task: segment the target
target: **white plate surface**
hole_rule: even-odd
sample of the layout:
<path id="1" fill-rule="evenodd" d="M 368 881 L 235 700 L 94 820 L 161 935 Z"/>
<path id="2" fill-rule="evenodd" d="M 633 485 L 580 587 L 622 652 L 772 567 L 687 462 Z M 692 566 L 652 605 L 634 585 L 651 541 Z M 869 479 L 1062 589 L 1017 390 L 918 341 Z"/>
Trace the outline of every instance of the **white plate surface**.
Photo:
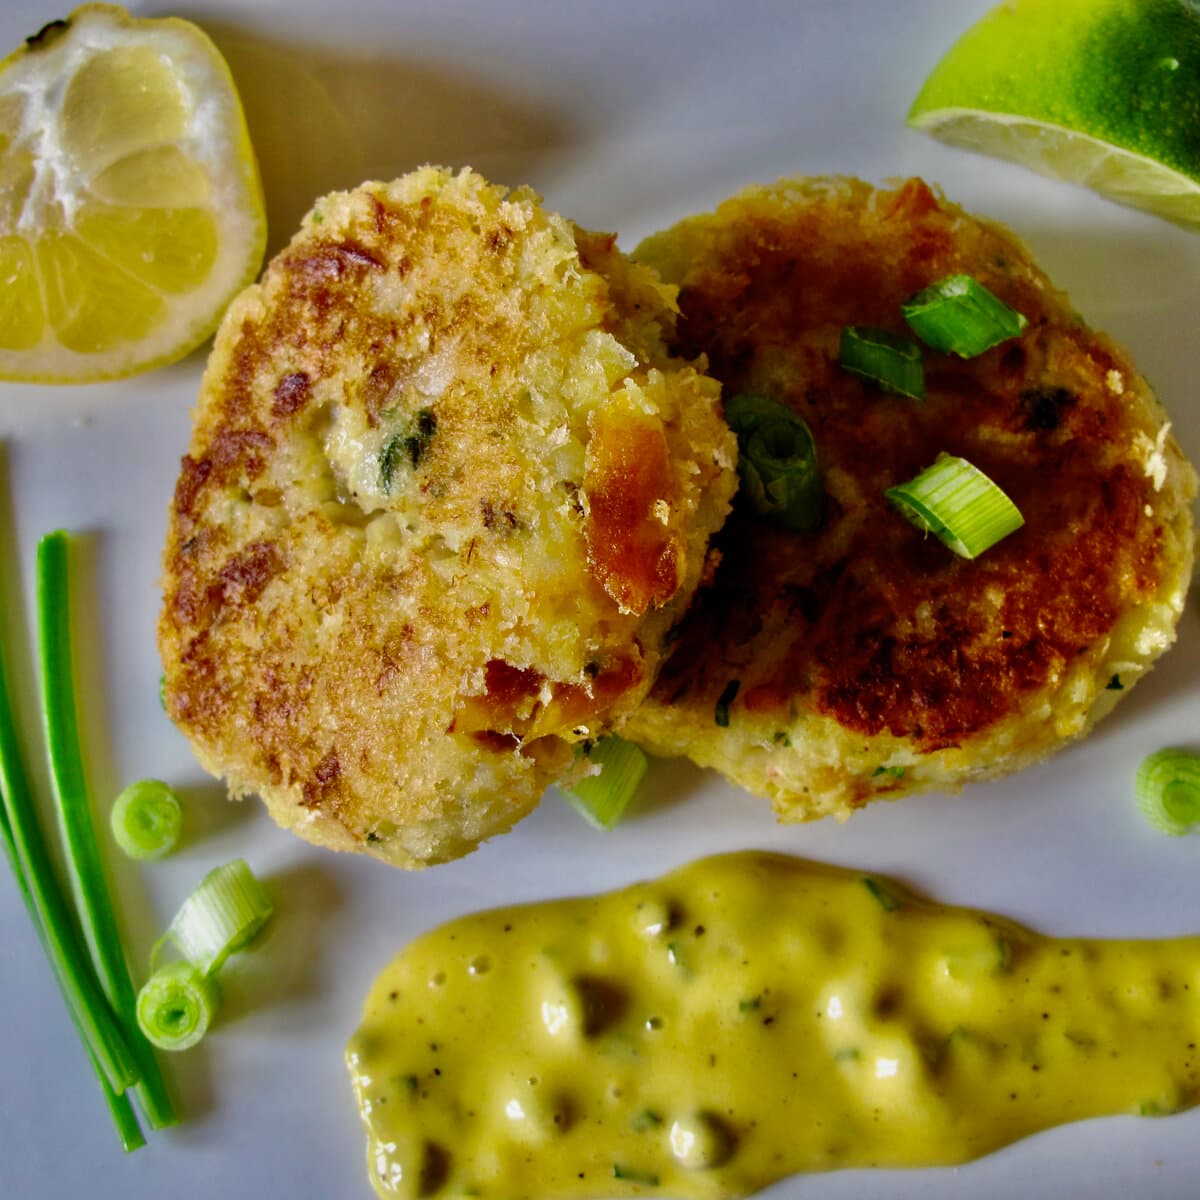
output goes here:
<path id="1" fill-rule="evenodd" d="M 231 972 L 222 1023 L 199 1050 L 168 1063 L 188 1120 L 135 1155 L 123 1157 L 10 879 L 0 875 L 0 1195 L 16 1198 L 368 1198 L 362 1138 L 341 1059 L 372 976 L 407 939 L 438 922 L 478 907 L 618 886 L 710 852 L 756 846 L 895 874 L 942 899 L 996 910 L 1050 932 L 1147 937 L 1200 931 L 1200 838 L 1169 839 L 1146 828 L 1131 803 L 1131 775 L 1140 756 L 1164 744 L 1200 745 L 1200 612 L 1193 594 L 1175 650 L 1088 742 L 1008 781 L 871 808 L 848 824 L 779 829 L 763 804 L 686 765 L 656 763 L 641 809 L 612 835 L 594 834 L 552 796 L 514 832 L 459 863 L 416 875 L 318 851 L 278 831 L 255 805 L 227 806 L 160 710 L 154 638 L 159 547 L 203 361 L 203 354 L 126 383 L 80 388 L 0 386 L 0 490 L 5 560 L 21 564 L 25 598 L 3 617 L 28 636 L 35 539 L 57 526 L 91 534 L 84 720 L 93 791 L 105 799 L 133 778 L 163 776 L 185 791 L 195 835 L 175 858 L 141 870 L 113 857 L 115 884 L 136 963 L 204 870 L 241 853 L 269 880 L 278 898 L 278 919 L 265 945 Z M 1200 461 L 1200 237 L 1003 164 L 950 150 L 904 129 L 903 115 L 922 79 L 956 34 L 988 6 L 980 0 L 739 0 L 612 0 L 590 4 L 548 0 L 197 0 L 180 10 L 138 4 L 139 15 L 185 14 L 209 28 L 232 62 L 261 155 L 276 248 L 317 193 L 435 161 L 472 164 L 498 182 L 534 184 L 553 206 L 591 227 L 618 230 L 624 245 L 751 182 L 789 174 L 851 172 L 876 182 L 913 172 L 942 184 L 951 197 L 1016 229 L 1091 322 L 1126 343 L 1166 404 L 1190 458 Z M 1161 1120 L 1101 1120 L 1050 1131 L 962 1169 L 848 1172 L 791 1179 L 768 1192 L 771 1199 L 1195 1196 L 1200 1188 L 1200 1110 Z M 56 4 L 9 0 L 0 9 L 0 47 L 13 46 L 59 12 Z M 41 764 L 29 657 L 17 657 L 25 740 Z"/>

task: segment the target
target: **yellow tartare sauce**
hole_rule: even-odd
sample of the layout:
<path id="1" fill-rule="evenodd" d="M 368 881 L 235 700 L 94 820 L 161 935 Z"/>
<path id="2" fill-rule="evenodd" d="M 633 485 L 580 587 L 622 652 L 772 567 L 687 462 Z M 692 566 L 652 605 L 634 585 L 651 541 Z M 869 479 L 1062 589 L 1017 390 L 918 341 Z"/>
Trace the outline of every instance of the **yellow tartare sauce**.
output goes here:
<path id="1" fill-rule="evenodd" d="M 479 913 L 441 927 L 412 943 L 378 977 L 346 1055 L 369 1140 L 367 1161 L 374 1186 L 384 1196 L 490 1197 L 495 1200 L 642 1195 L 709 1198 L 749 1195 L 792 1173 L 852 1167 L 956 1164 L 1058 1123 L 1106 1114 L 1165 1114 L 1195 1103 L 1200 1087 L 1200 938 L 1148 941 L 1093 941 L 1042 937 L 999 917 L 930 903 L 883 879 L 757 851 L 703 859 L 660 878 L 610 893 Z"/>

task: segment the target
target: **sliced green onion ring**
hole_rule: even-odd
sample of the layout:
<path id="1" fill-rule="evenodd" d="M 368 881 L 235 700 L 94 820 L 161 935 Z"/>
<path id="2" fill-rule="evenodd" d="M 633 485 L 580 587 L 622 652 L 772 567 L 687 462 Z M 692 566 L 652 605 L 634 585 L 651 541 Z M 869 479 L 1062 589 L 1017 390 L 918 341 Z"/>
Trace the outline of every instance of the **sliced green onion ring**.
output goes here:
<path id="1" fill-rule="evenodd" d="M 885 495 L 912 524 L 935 535 L 956 554 L 968 559 L 973 559 L 1022 526 L 1025 519 L 1006 494 L 980 470 L 964 459 L 941 453 L 934 464 L 907 483 L 888 489 Z"/>
<path id="2" fill-rule="evenodd" d="M 821 523 L 823 493 L 814 441 L 806 422 L 785 405 L 764 395 L 740 394 L 730 398 L 723 404 L 726 421 L 739 438 L 738 468 L 745 494 L 756 511 L 797 532 L 811 531 Z"/>
<path id="3" fill-rule="evenodd" d="M 165 941 L 170 941 L 184 958 L 207 977 L 218 970 L 229 955 L 243 948 L 259 933 L 273 912 L 273 903 L 244 860 L 238 858 L 208 873 L 193 893 L 186 899 L 155 949 L 155 955 Z"/>
<path id="4" fill-rule="evenodd" d="M 1147 821 L 1156 828 L 1174 836 L 1183 835 L 1200 823 L 1200 755 L 1179 749 L 1164 749 L 1147 756 L 1138 767 L 1135 783 L 1138 805 Z"/>
<path id="5" fill-rule="evenodd" d="M 851 325 L 842 328 L 838 363 L 843 369 L 878 386 L 885 391 L 918 400 L 925 398 L 924 369 L 920 348 L 911 338 L 873 327 Z"/>
<path id="6" fill-rule="evenodd" d="M 219 1006 L 220 998 L 215 981 L 189 962 L 173 962 L 155 971 L 139 993 L 137 999 L 137 1019 L 143 1034 L 158 1048 L 169 1051 L 185 1050 L 196 1044 L 206 1033 Z"/>
<path id="7" fill-rule="evenodd" d="M 1029 322 L 1024 316 L 1007 305 L 973 277 L 964 273 L 946 277 L 917 293 L 900 308 L 910 327 L 928 346 L 945 353 L 953 353 L 965 358 L 971 358 L 1002 342 L 1020 335 Z"/>
<path id="8" fill-rule="evenodd" d="M 156 780 L 142 780 L 129 785 L 117 797 L 111 809 L 110 820 L 113 836 L 122 850 L 132 858 L 142 860 L 157 860 L 171 852 L 178 843 L 183 821 L 182 807 L 176 794 L 167 784 Z"/>
<path id="9" fill-rule="evenodd" d="M 586 756 L 590 763 L 600 768 L 599 773 L 585 776 L 574 785 L 560 789 L 565 799 L 597 829 L 609 831 L 618 824 L 647 771 L 649 761 L 639 746 L 615 736 L 609 736 L 598 741 L 588 752 Z"/>

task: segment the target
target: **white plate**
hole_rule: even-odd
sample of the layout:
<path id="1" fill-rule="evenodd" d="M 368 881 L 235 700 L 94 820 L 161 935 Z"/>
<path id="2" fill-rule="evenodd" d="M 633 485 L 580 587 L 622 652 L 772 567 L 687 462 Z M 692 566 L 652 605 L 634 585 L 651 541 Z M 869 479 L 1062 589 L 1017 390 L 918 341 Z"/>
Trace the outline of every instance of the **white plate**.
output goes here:
<path id="1" fill-rule="evenodd" d="M 135 778 L 158 775 L 183 787 L 197 836 L 175 858 L 143 869 L 112 859 L 135 964 L 204 870 L 239 853 L 272 882 L 279 914 L 267 944 L 231 972 L 221 1024 L 199 1050 L 168 1062 L 187 1122 L 124 1158 L 10 879 L 0 876 L 0 1193 L 10 1198 L 368 1198 L 362 1139 L 341 1058 L 372 976 L 411 935 L 471 908 L 621 885 L 711 851 L 760 846 L 896 874 L 944 900 L 991 908 L 1050 932 L 1148 937 L 1197 931 L 1200 921 L 1200 842 L 1151 832 L 1134 812 L 1129 781 L 1140 756 L 1161 745 L 1200 743 L 1200 615 L 1193 595 L 1176 649 L 1087 743 L 1009 781 L 874 807 L 849 823 L 778 829 L 765 805 L 688 766 L 656 764 L 643 808 L 612 835 L 596 835 L 551 795 L 535 816 L 465 861 L 418 875 L 318 851 L 276 830 L 256 806 L 226 806 L 160 710 L 154 637 L 159 547 L 204 357 L 124 383 L 79 388 L 0 388 L 0 437 L 8 444 L 0 491 L 14 498 L 16 542 L 1 549 L 24 570 L 25 606 L 4 618 L 28 628 L 33 551 L 39 534 L 60 526 L 92 534 L 94 570 L 85 585 L 89 653 L 82 666 L 89 768 L 98 798 Z M 797 173 L 853 172 L 875 181 L 915 172 L 943 184 L 949 196 L 1014 227 L 1091 322 L 1127 343 L 1168 407 L 1189 457 L 1200 461 L 1196 312 L 1200 311 L 1200 238 L 1017 169 L 944 148 L 903 128 L 903 115 L 921 80 L 955 35 L 987 7 L 982 0 L 711 3 L 698 0 L 423 2 L 416 0 L 201 0 L 181 12 L 208 26 L 233 62 L 261 154 L 277 247 L 316 193 L 435 161 L 471 163 L 499 182 L 533 182 L 552 206 L 595 228 L 618 229 L 625 246 L 686 213 L 709 207 L 743 183 Z M 817 1175 L 778 1184 L 772 1200 L 836 1198 L 1195 1196 L 1200 1175 L 1200 1111 L 1160 1120 L 1110 1119 L 1053 1130 L 962 1169 Z M 0 13 L 0 47 L 13 46 L 59 12 L 58 5 L 7 0 Z M 16 662 L 29 750 L 41 762 L 28 656 Z"/>

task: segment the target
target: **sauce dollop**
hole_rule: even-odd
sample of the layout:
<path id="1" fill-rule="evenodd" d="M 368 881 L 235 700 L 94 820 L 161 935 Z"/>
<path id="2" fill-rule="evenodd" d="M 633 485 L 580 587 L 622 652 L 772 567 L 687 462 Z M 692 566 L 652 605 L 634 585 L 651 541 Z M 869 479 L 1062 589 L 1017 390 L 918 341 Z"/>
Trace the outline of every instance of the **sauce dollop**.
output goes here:
<path id="1" fill-rule="evenodd" d="M 791 1173 L 852 1167 L 957 1164 L 1058 1123 L 1107 1114 L 1164 1114 L 1191 1105 L 1200 1097 L 1200 937 L 1145 942 L 1049 939 L 996 916 L 933 904 L 886 880 L 767 853 L 745 852 L 699 860 L 661 878 L 606 894 L 486 912 L 459 919 L 412 942 L 378 977 L 346 1055 L 368 1137 L 371 1181 L 382 1196 L 492 1197 L 498 1200 L 639 1195 L 709 1198 L 749 1195 Z"/>

